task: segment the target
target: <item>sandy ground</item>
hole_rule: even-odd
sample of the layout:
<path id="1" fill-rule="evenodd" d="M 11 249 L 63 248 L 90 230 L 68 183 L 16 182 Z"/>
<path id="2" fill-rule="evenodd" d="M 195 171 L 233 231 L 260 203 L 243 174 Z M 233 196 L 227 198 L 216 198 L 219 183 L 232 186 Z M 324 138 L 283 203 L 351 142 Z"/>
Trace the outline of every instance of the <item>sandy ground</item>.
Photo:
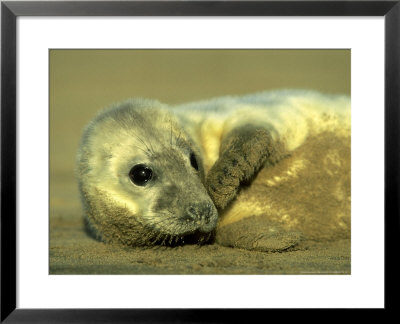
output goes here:
<path id="1" fill-rule="evenodd" d="M 82 223 L 81 210 L 77 189 L 74 180 L 60 176 L 56 191 L 58 195 L 53 197 L 51 206 L 50 231 L 50 274 L 350 274 L 350 240 L 343 240 L 322 243 L 312 242 L 305 242 L 293 250 L 279 253 L 264 253 L 224 247 L 215 244 L 199 246 L 195 245 L 189 245 L 177 247 L 135 248 L 108 245 L 97 241 L 86 234 Z"/>
<path id="2" fill-rule="evenodd" d="M 156 98 L 160 101 L 173 104 L 231 94 L 245 94 L 270 89 L 293 88 L 304 88 L 317 90 L 327 93 L 339 93 L 350 94 L 350 51 L 303 50 L 241 51 L 158 51 L 101 51 L 53 50 L 50 54 L 50 249 L 50 274 L 350 274 L 350 240 L 323 243 L 305 242 L 294 250 L 281 253 L 262 253 L 223 247 L 216 245 L 145 249 L 137 248 L 126 248 L 108 245 L 96 241 L 87 235 L 82 225 L 82 214 L 77 186 L 74 177 L 75 156 L 82 128 L 95 114 L 99 109 L 113 102 L 132 97 Z"/>

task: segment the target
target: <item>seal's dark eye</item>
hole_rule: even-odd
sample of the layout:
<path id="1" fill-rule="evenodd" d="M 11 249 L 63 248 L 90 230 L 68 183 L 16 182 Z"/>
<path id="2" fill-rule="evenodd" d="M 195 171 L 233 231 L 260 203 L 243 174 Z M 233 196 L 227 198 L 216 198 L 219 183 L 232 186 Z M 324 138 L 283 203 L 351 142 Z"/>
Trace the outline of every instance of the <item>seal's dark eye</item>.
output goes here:
<path id="1" fill-rule="evenodd" d="M 129 173 L 129 176 L 132 182 L 136 185 L 141 186 L 145 186 L 147 183 L 152 177 L 152 170 L 148 167 L 147 166 L 142 164 L 138 164 L 131 169 Z"/>
<path id="2" fill-rule="evenodd" d="M 195 154 L 193 152 L 190 154 L 190 158 L 191 166 L 198 171 L 198 166 Z"/>

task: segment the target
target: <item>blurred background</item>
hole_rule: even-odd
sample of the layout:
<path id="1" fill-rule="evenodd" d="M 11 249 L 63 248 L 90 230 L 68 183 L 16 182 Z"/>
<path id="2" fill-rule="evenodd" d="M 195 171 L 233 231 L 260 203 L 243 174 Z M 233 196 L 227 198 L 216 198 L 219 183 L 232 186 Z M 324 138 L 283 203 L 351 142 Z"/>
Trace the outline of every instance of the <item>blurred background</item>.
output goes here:
<path id="1" fill-rule="evenodd" d="M 217 96 L 246 94 L 266 90 L 286 88 L 301 88 L 318 90 L 327 93 L 340 93 L 350 95 L 350 50 L 50 50 L 50 196 L 51 210 L 60 212 L 64 203 L 79 204 L 78 193 L 74 178 L 75 155 L 79 142 L 82 129 L 100 109 L 114 102 L 131 97 L 144 97 L 157 99 L 162 102 L 171 104 L 199 100 Z"/>

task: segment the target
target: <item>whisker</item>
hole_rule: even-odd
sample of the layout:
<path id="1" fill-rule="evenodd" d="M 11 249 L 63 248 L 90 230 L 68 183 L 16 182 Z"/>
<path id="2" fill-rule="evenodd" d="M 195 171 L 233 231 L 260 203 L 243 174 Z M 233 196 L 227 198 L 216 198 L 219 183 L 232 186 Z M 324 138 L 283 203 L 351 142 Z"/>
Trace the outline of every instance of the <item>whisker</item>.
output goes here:
<path id="1" fill-rule="evenodd" d="M 165 242 L 167 238 L 167 237 L 166 235 L 161 243 L 161 245 L 165 245 Z"/>
<path id="2" fill-rule="evenodd" d="M 140 150 L 144 152 L 146 155 L 150 157 L 149 151 L 143 149 L 135 145 L 133 146 Z"/>
<path id="3" fill-rule="evenodd" d="M 132 130 L 131 131 L 136 138 L 147 148 L 147 151 L 152 152 L 154 155 L 154 151 L 150 150 L 150 149 L 144 140 L 139 136 Z"/>

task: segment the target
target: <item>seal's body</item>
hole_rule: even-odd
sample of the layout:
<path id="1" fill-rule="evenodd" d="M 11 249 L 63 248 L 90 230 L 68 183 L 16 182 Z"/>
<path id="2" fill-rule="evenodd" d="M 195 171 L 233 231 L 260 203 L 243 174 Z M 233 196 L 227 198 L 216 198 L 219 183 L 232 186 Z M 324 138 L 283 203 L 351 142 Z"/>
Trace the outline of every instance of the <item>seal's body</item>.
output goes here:
<path id="1" fill-rule="evenodd" d="M 77 174 L 88 228 L 99 238 L 108 242 L 118 242 L 129 245 L 171 244 L 192 241 L 207 241 L 216 228 L 216 239 L 220 244 L 258 250 L 282 250 L 294 245 L 302 238 L 318 240 L 350 237 L 350 100 L 344 96 L 329 96 L 307 91 L 277 91 L 237 97 L 225 97 L 169 107 L 156 101 L 138 99 L 126 101 L 103 111 L 87 126 L 79 148 Z"/>

